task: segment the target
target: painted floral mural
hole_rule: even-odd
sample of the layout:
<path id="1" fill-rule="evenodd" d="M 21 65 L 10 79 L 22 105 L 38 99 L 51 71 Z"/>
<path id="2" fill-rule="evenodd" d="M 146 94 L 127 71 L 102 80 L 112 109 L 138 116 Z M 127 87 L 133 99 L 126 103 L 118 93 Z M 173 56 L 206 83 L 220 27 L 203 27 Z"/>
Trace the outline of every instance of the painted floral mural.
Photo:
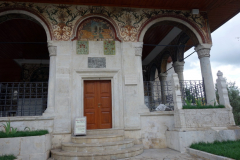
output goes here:
<path id="1" fill-rule="evenodd" d="M 206 43 L 211 43 L 211 39 L 208 25 L 206 16 L 206 13 L 202 13 L 198 15 L 194 15 L 189 11 L 168 10 L 156 9 L 125 8 L 94 6 L 65 5 L 65 4 L 57 5 L 59 4 L 48 4 L 32 3 L 14 2 L 2 1 L 0 4 L 0 10 L 13 9 L 21 9 L 30 10 L 36 12 L 44 17 L 51 24 L 51 28 L 53 32 L 53 39 L 59 41 L 67 41 L 73 39 L 73 30 L 75 25 L 77 21 L 84 16 L 96 14 L 111 18 L 117 25 L 117 29 L 120 35 L 119 39 L 126 42 L 131 41 L 133 42 L 138 40 L 138 36 L 141 27 L 147 20 L 152 19 L 157 16 L 164 15 L 168 16 L 169 15 L 182 18 L 188 20 L 194 24 L 200 29 L 206 40 Z M 111 29 L 101 32 L 105 35 L 112 37 Z M 87 33 L 85 29 L 81 36 L 87 36 L 88 32 Z"/>

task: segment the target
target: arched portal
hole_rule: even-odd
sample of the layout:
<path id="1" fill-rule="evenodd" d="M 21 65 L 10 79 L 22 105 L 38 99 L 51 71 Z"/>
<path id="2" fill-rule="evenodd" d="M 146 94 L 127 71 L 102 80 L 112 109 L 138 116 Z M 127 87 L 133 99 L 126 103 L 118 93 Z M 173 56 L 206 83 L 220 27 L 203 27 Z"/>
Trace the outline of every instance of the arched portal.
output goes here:
<path id="1" fill-rule="evenodd" d="M 184 57 L 184 52 L 190 48 L 206 41 L 204 36 L 201 32 L 201 30 L 194 25 L 180 19 L 172 17 L 162 17 L 152 20 L 150 20 L 141 27 L 141 33 L 139 33 L 139 41 L 143 41 L 142 62 L 144 68 L 151 68 L 145 73 L 151 82 L 152 83 L 153 79 L 158 78 L 160 81 L 161 91 L 157 93 L 155 92 L 151 95 L 156 95 L 161 94 L 158 106 L 161 103 L 168 105 L 171 109 L 173 106 L 173 100 L 171 90 L 171 85 L 170 78 L 172 73 L 176 72 L 179 76 L 180 81 L 185 80 L 183 79 Z M 154 77 L 153 70 L 158 67 L 159 77 Z M 155 91 L 158 87 L 157 85 L 151 87 L 154 88 L 150 91 Z M 157 107 L 156 103 L 154 106 Z M 153 97 L 152 99 L 157 99 Z M 152 66 L 156 66 L 155 68 Z"/>
<path id="2" fill-rule="evenodd" d="M 50 33 L 46 25 L 42 25 L 43 22 L 35 16 L 31 15 L 25 11 L 21 11 L 24 13 L 18 13 L 14 11 L 1 13 L 0 20 L 0 69 L 0 90 L 1 94 L 0 101 L 0 116 L 33 116 L 42 115 L 47 106 L 48 81 L 49 71 L 49 53 L 47 45 L 47 41 L 51 39 Z"/>
<path id="3" fill-rule="evenodd" d="M 74 25 L 73 34 L 72 40 L 94 40 L 98 41 L 105 40 L 114 40 L 121 41 L 120 38 L 120 36 L 118 28 L 114 21 L 109 18 L 102 15 L 95 15 L 91 16 L 83 17 L 77 21 L 75 27 Z"/>

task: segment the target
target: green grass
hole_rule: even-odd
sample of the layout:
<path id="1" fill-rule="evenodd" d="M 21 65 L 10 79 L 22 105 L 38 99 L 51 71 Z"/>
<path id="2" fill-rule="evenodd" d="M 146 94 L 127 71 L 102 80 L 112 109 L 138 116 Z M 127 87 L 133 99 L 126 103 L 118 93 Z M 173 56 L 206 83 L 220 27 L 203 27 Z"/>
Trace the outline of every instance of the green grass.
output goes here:
<path id="1" fill-rule="evenodd" d="M 17 158 L 13 155 L 2 155 L 4 156 L 0 156 L 0 160 L 13 160 Z"/>
<path id="2" fill-rule="evenodd" d="M 189 147 L 191 148 L 203 151 L 217 155 L 218 155 L 226 157 L 231 158 L 238 160 L 240 160 L 240 140 L 236 140 L 238 141 L 224 141 L 222 142 L 216 141 L 212 143 L 206 143 L 202 142 L 194 144 L 193 144 Z"/>
<path id="3" fill-rule="evenodd" d="M 0 131 L 0 138 L 6 138 L 15 137 L 19 137 L 34 136 L 38 136 L 48 134 L 48 131 L 46 130 L 37 130 L 33 131 L 18 131 L 14 134 L 7 134 L 5 133 L 6 132 Z"/>
<path id="4" fill-rule="evenodd" d="M 225 106 L 223 105 L 211 106 L 213 105 L 199 106 L 190 106 L 187 105 L 183 106 L 183 109 L 208 109 L 221 108 L 225 108 Z"/>

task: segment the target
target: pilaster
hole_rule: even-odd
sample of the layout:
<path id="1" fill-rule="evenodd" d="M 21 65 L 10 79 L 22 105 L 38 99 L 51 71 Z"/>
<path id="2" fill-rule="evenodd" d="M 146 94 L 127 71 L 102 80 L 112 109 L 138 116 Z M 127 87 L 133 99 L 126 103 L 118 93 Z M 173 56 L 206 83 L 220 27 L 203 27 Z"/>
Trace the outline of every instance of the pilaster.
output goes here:
<path id="1" fill-rule="evenodd" d="M 49 73 L 48 90 L 48 95 L 47 108 L 43 114 L 43 116 L 52 116 L 54 115 L 55 99 L 55 90 L 56 74 L 56 64 L 57 48 L 58 47 L 54 46 L 52 41 L 51 41 L 49 42 L 48 43 L 48 47 L 50 59 L 49 69 Z"/>

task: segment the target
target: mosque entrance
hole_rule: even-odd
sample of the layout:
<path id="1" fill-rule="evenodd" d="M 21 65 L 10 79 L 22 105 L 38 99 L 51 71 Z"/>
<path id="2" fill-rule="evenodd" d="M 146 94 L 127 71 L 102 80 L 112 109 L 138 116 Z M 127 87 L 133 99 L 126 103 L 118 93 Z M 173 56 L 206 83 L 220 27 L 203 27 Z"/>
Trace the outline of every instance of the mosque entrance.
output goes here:
<path id="1" fill-rule="evenodd" d="M 93 80 L 86 80 L 88 81 L 84 81 L 84 114 L 87 118 L 87 129 L 103 129 L 112 128 L 112 107 L 111 86 L 111 81 L 109 80 L 99 80 L 101 81 Z"/>

